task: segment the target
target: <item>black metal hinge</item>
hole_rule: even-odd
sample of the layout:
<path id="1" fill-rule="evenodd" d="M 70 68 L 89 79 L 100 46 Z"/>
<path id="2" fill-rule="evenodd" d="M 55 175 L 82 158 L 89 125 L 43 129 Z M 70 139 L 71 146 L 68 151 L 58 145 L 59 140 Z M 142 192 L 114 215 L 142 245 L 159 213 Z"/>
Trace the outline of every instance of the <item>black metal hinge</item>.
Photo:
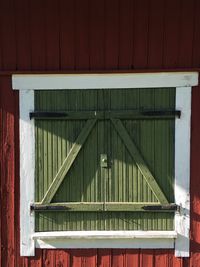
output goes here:
<path id="1" fill-rule="evenodd" d="M 81 206 L 82 204 L 77 205 L 70 203 L 64 204 L 60 203 L 58 204 L 54 203 L 48 204 L 35 204 L 35 203 L 30 206 L 31 211 L 97 211 L 95 212 L 104 211 L 106 210 L 102 209 L 103 205 L 102 204 L 88 203 L 90 205 L 87 207 Z M 106 211 L 116 211 L 114 212 L 120 211 L 139 212 L 143 211 L 154 212 L 165 212 L 170 211 L 168 212 L 180 211 L 180 207 L 172 202 L 172 204 L 164 205 L 159 205 L 161 204 L 155 205 L 146 205 L 142 206 L 138 209 L 134 209 L 134 207 L 130 208 L 130 206 L 126 211 L 126 207 L 122 207 L 122 211 L 121 209 L 116 209 L 113 206 L 114 210 L 111 206 L 109 209 L 109 203 L 107 208 Z M 123 203 L 120 204 L 123 205 Z"/>
<path id="2" fill-rule="evenodd" d="M 180 118 L 181 116 L 181 111 L 179 110 L 156 110 L 152 111 L 150 110 L 148 111 L 144 111 L 140 112 L 143 114 L 141 115 L 148 116 L 172 116 Z"/>
<path id="3" fill-rule="evenodd" d="M 174 204 L 162 205 L 147 205 L 143 206 L 143 209 L 147 211 L 169 211 L 167 210 L 172 211 L 179 211 L 179 207 L 178 205 L 173 203 Z"/>
<path id="4" fill-rule="evenodd" d="M 93 111 L 38 111 L 30 112 L 29 117 L 30 115 L 30 119 L 34 118 L 37 119 L 68 119 L 66 120 L 75 119 L 93 119 L 91 118 L 100 119 L 109 119 L 113 118 L 124 119 L 169 119 L 176 117 L 180 118 L 181 114 L 181 110 L 158 109 L 160 110 L 115 110 Z"/>
<path id="5" fill-rule="evenodd" d="M 39 112 L 35 111 L 37 112 L 30 112 L 29 117 L 31 118 L 29 119 L 36 118 L 63 118 L 67 116 L 67 113 L 65 112 Z"/>
<path id="6" fill-rule="evenodd" d="M 61 205 L 57 206 L 45 205 L 45 204 L 43 205 L 39 205 L 31 204 L 30 209 L 32 211 L 69 211 L 70 209 L 70 208 L 63 205 L 63 206 Z"/>

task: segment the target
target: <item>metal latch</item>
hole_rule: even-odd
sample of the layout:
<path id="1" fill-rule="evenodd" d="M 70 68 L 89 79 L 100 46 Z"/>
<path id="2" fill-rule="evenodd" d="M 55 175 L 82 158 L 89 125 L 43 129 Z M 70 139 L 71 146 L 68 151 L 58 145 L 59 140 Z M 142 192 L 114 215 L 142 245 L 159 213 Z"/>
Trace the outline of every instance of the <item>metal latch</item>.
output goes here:
<path id="1" fill-rule="evenodd" d="M 100 157 L 100 166 L 103 168 L 107 168 L 108 166 L 108 161 L 107 154 L 101 154 Z"/>

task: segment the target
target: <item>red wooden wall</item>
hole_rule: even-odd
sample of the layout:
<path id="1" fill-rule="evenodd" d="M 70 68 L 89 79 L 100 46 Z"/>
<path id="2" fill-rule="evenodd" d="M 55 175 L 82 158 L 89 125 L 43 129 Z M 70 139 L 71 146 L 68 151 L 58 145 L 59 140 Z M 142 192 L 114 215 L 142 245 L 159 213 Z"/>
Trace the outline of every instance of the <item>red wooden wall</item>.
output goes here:
<path id="1" fill-rule="evenodd" d="M 155 70 L 183 69 L 188 70 L 200 68 L 200 0 L 194 0 L 39 0 L 0 0 L 0 159 L 0 261 L 2 267 L 13 267 L 72 266 L 77 267 L 81 266 L 116 267 L 142 266 L 149 267 L 153 266 L 166 267 L 196 267 L 200 266 L 200 192 L 199 188 L 200 178 L 200 145 L 199 141 L 200 133 L 200 88 L 193 88 L 192 105 L 192 133 L 191 168 L 191 259 L 175 259 L 173 250 L 110 250 L 106 249 L 82 250 L 38 250 L 35 258 L 23 258 L 19 256 L 19 140 L 18 93 L 11 90 L 11 78 L 10 73 L 18 71 L 37 71 L 85 71 L 138 70 L 142 71 Z"/>

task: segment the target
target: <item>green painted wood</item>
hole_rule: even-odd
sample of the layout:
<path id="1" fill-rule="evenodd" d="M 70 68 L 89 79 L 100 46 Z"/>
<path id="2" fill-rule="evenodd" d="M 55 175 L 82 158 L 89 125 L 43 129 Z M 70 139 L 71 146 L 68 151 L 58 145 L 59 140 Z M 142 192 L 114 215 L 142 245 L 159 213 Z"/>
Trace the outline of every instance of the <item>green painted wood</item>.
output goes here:
<path id="1" fill-rule="evenodd" d="M 53 181 L 47 191 L 42 201 L 42 204 L 49 203 L 53 198 L 57 190 L 65 177 L 70 169 L 79 152 L 81 149 L 89 134 L 96 122 L 96 119 L 91 119 L 93 120 L 88 120 L 86 124 L 78 137 L 75 141 L 75 142 L 66 158 L 61 166 L 61 167 L 53 180 Z M 59 155 L 59 153 L 55 153 L 54 155 Z M 56 165 L 57 160 L 57 158 L 54 162 L 55 162 Z"/>
<path id="2" fill-rule="evenodd" d="M 131 110 L 156 109 L 175 109 L 175 89 L 165 89 L 131 89 L 93 90 L 39 91 L 35 92 L 35 110 L 59 112 L 59 110 L 82 113 L 89 111 L 96 111 L 101 112 L 103 119 L 97 121 L 68 172 L 51 201 L 51 206 L 55 203 L 90 203 L 101 203 L 112 202 L 137 203 L 141 202 L 150 203 L 159 203 L 155 196 L 112 123 L 107 117 L 106 111 L 118 112 Z M 174 212 L 134 212 L 120 211 L 99 212 L 93 211 L 80 211 L 68 212 L 64 211 L 52 212 L 36 212 L 36 231 L 84 230 L 174 230 Z M 174 183 L 174 118 L 163 120 L 157 119 L 139 120 L 123 117 L 122 122 L 131 139 L 139 149 L 157 182 L 163 191 L 170 203 L 174 203 L 174 195 L 173 191 Z M 48 120 L 44 119 L 35 120 L 36 132 L 36 165 L 35 202 L 41 202 L 54 179 L 84 126 L 86 122 L 85 118 L 69 120 L 57 119 Z M 108 154 L 109 168 L 100 168 L 100 154 Z"/>
<path id="3" fill-rule="evenodd" d="M 172 203 L 172 205 L 162 205 L 162 206 L 156 202 L 123 202 L 72 202 L 68 203 L 62 202 L 64 203 L 51 203 L 49 204 L 35 203 L 32 209 L 36 211 L 47 210 L 52 211 L 52 210 L 56 212 L 59 211 L 77 212 L 77 211 L 81 212 L 85 211 L 89 212 L 94 211 L 99 212 L 106 211 L 110 212 L 111 211 L 120 212 L 124 211 L 129 212 L 151 212 L 157 209 L 160 212 L 173 212 L 175 211 L 175 207 Z"/>
<path id="4" fill-rule="evenodd" d="M 131 119 L 138 120 L 145 119 L 143 120 L 154 119 L 164 119 L 164 120 L 168 119 L 172 119 L 178 116 L 179 112 L 178 110 L 176 111 L 168 109 L 158 109 L 160 110 L 149 109 L 147 110 L 143 109 L 141 110 L 119 110 L 115 111 L 109 110 L 99 111 L 93 110 L 95 111 L 80 111 L 82 112 L 74 111 L 62 111 L 62 110 L 54 112 L 48 111 L 42 112 L 38 111 L 30 113 L 30 118 L 34 118 L 35 120 L 39 120 L 43 119 L 48 120 L 56 119 L 61 120 L 80 120 L 85 119 L 83 120 L 94 119 L 98 119 L 102 120 L 114 118 L 123 119 Z"/>
<path id="5" fill-rule="evenodd" d="M 169 203 L 167 199 L 157 183 L 155 178 L 152 174 L 142 156 L 139 150 L 136 146 L 134 142 L 130 137 L 122 123 L 119 119 L 111 119 L 111 120 L 117 131 L 119 135 L 122 139 L 126 147 L 129 151 L 133 158 L 136 163 L 136 164 L 146 180 L 148 184 L 154 193 L 156 197 L 161 204 L 167 204 Z"/>

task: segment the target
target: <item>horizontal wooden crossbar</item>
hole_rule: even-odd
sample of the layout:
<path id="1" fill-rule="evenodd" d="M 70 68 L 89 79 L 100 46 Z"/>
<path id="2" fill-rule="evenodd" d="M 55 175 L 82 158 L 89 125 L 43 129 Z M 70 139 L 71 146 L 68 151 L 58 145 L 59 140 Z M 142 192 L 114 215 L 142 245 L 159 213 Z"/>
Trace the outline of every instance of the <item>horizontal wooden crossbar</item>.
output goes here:
<path id="1" fill-rule="evenodd" d="M 30 112 L 30 119 L 34 118 L 35 119 L 58 119 L 71 120 L 104 119 L 109 119 L 113 118 L 124 119 L 171 119 L 175 117 L 181 118 L 180 117 L 182 112 L 178 110 L 174 110 L 162 109 L 160 110 L 120 110 L 112 111 L 114 110 L 96 111 L 54 111 L 56 112 L 48 111 L 38 111 Z"/>
<path id="2" fill-rule="evenodd" d="M 31 205 L 31 210 L 38 211 L 67 211 L 72 212 L 76 211 L 93 212 L 100 212 L 104 211 L 121 212 L 151 212 L 155 211 L 164 212 L 173 212 L 177 210 L 177 206 L 173 203 L 168 205 L 160 205 L 159 203 L 155 202 L 139 202 L 141 203 L 135 202 L 88 202 L 64 202 L 62 203 L 53 203 L 47 204 L 35 203 Z"/>

